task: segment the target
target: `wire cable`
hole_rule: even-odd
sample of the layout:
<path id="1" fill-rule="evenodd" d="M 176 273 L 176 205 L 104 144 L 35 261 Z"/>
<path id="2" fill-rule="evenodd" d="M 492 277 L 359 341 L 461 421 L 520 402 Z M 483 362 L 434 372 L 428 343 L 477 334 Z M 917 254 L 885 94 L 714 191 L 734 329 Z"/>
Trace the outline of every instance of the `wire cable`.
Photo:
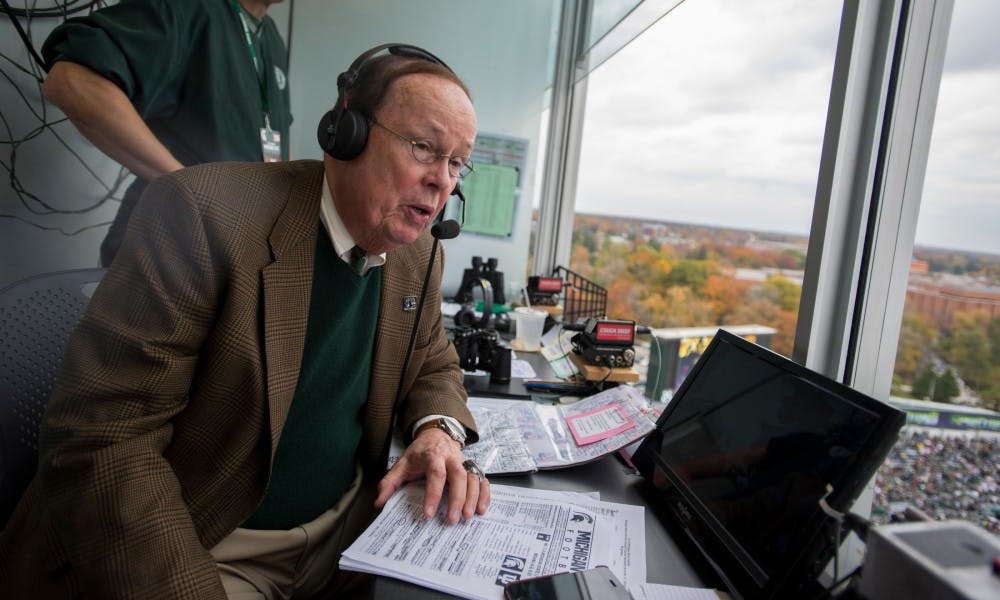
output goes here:
<path id="1" fill-rule="evenodd" d="M 73 236 L 88 230 L 107 226 L 111 222 L 106 220 L 73 228 L 35 221 L 32 216 L 43 217 L 90 214 L 109 201 L 121 201 L 120 193 L 131 175 L 127 168 L 121 167 L 110 183 L 103 178 L 55 126 L 68 120 L 60 115 L 53 119 L 41 88 L 48 69 L 32 42 L 31 30 L 34 19 L 66 19 L 73 15 L 96 10 L 116 3 L 102 0 L 92 1 L 69 0 L 40 7 L 34 1 L 25 7 L 11 7 L 7 0 L 0 0 L 0 18 L 5 17 L 16 30 L 27 54 L 27 62 L 0 52 L 0 82 L 6 82 L 13 90 L 11 97 L 20 99 L 18 110 L 25 110 L 31 119 L 15 112 L 13 108 L 5 105 L 0 110 L 0 145 L 9 147 L 6 156 L 0 158 L 0 164 L 7 173 L 10 188 L 27 214 L 14 214 L 8 210 L 0 214 L 0 218 L 25 224 L 41 231 L 56 231 L 65 236 Z M 103 192 L 99 197 L 79 208 L 64 208 L 42 198 L 31 190 L 18 172 L 18 157 L 25 145 L 45 137 L 45 133 L 50 133 L 65 150 L 97 184 Z"/>
<path id="2" fill-rule="evenodd" d="M 110 3 L 99 0 L 81 1 L 83 0 L 70 0 L 66 2 L 58 2 L 53 6 L 41 8 L 34 7 L 30 8 L 10 8 L 5 0 L 0 0 L 9 16 L 28 19 L 35 18 L 65 18 L 71 15 L 108 5 Z"/>
<path id="3" fill-rule="evenodd" d="M 813 600 L 822 600 L 828 598 L 833 598 L 838 588 L 846 583 L 859 574 L 863 568 L 859 565 L 842 577 L 833 582 L 814 597 Z"/>
<path id="4" fill-rule="evenodd" d="M 0 0 L 0 3 L 14 26 L 19 36 L 29 52 L 29 54 L 41 68 L 47 72 L 44 62 L 33 46 L 27 34 L 22 26 L 18 17 L 6 0 Z"/>

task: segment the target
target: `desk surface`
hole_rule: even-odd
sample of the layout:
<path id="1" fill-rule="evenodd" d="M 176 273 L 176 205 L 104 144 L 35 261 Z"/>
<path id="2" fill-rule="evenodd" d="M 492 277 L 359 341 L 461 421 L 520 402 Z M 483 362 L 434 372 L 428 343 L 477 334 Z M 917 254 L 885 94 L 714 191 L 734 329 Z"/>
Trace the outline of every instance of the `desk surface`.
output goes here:
<path id="1" fill-rule="evenodd" d="M 571 468 L 540 472 L 527 475 L 492 477 L 492 483 L 544 489 L 583 492 L 600 491 L 602 500 L 606 501 L 645 506 L 641 491 L 642 479 L 615 456 L 608 456 L 596 461 Z M 705 587 L 703 581 L 661 522 L 647 506 L 645 512 L 646 557 L 647 565 L 647 582 L 697 587 Z M 393 579 L 381 577 L 375 579 L 374 598 L 408 600 L 440 598 L 452 598 L 452 596 Z"/>
<path id="2" fill-rule="evenodd" d="M 521 398 L 528 399 L 531 395 L 525 387 L 521 378 L 512 377 L 510 383 L 491 383 L 489 375 L 478 375 L 466 374 L 464 378 L 464 385 L 469 396 L 490 397 L 513 399 Z M 536 374 L 536 379 L 551 380 L 557 379 L 550 364 L 540 352 L 516 352 L 516 359 L 525 361 L 532 366 Z"/>
<path id="3" fill-rule="evenodd" d="M 550 490 L 584 492 L 599 491 L 604 501 L 644 506 L 647 572 L 647 582 L 699 587 L 707 586 L 662 523 L 646 504 L 641 492 L 642 478 L 613 454 L 585 465 L 524 475 L 491 477 L 492 483 Z M 454 598 L 452 596 L 388 577 L 376 577 L 373 596 L 380 600 L 409 600 Z M 490 383 L 488 375 L 467 375 L 464 382 L 468 395 L 476 396 L 531 399 L 521 379 L 513 378 L 509 384 Z M 538 379 L 555 379 L 551 366 L 541 353 L 523 353 L 517 353 L 517 358 L 525 360 L 535 369 Z"/>

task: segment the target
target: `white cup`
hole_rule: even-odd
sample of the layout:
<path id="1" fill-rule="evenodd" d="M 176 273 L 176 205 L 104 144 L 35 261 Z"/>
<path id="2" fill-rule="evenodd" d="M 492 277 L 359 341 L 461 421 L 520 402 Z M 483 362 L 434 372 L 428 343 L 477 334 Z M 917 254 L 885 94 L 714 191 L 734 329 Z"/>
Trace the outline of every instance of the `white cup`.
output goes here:
<path id="1" fill-rule="evenodd" d="M 518 348 L 525 351 L 536 351 L 540 349 L 544 324 L 548 313 L 544 311 L 527 307 L 519 307 L 515 309 L 514 314 L 516 321 L 516 340 Z"/>

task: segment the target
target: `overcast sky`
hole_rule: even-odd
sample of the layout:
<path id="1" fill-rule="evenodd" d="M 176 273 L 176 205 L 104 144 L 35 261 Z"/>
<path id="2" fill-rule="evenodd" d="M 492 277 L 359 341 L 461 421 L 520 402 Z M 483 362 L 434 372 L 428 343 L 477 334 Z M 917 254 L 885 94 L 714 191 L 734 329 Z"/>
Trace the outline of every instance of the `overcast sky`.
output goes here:
<path id="1" fill-rule="evenodd" d="M 589 81 L 576 209 L 581 212 L 643 216 L 665 220 L 807 234 L 810 224 L 842 2 L 838 0 L 766 0 L 687 0 L 593 72 Z M 1000 253 L 1000 35 L 1000 0 L 956 0 L 917 233 L 917 244 Z"/>

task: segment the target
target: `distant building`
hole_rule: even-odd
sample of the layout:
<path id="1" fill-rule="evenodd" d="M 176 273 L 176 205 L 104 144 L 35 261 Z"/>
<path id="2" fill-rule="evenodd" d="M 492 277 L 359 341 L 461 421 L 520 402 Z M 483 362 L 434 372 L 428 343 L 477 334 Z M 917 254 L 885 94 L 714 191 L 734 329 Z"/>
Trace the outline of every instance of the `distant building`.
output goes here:
<path id="1" fill-rule="evenodd" d="M 929 272 L 929 261 L 914 258 L 911 259 L 910 272 L 911 275 L 927 275 Z"/>
<path id="2" fill-rule="evenodd" d="M 736 280 L 763 283 L 772 277 L 779 276 L 802 287 L 804 279 L 804 271 L 791 269 L 782 269 L 771 267 L 757 268 L 759 269 L 739 268 L 732 269 L 731 277 Z"/>
<path id="3" fill-rule="evenodd" d="M 938 323 L 949 323 L 956 313 L 979 311 L 985 312 L 990 318 L 1000 317 L 1000 288 L 992 287 L 975 287 L 949 282 L 945 283 L 935 280 L 912 277 L 906 293 L 906 306 Z"/>

